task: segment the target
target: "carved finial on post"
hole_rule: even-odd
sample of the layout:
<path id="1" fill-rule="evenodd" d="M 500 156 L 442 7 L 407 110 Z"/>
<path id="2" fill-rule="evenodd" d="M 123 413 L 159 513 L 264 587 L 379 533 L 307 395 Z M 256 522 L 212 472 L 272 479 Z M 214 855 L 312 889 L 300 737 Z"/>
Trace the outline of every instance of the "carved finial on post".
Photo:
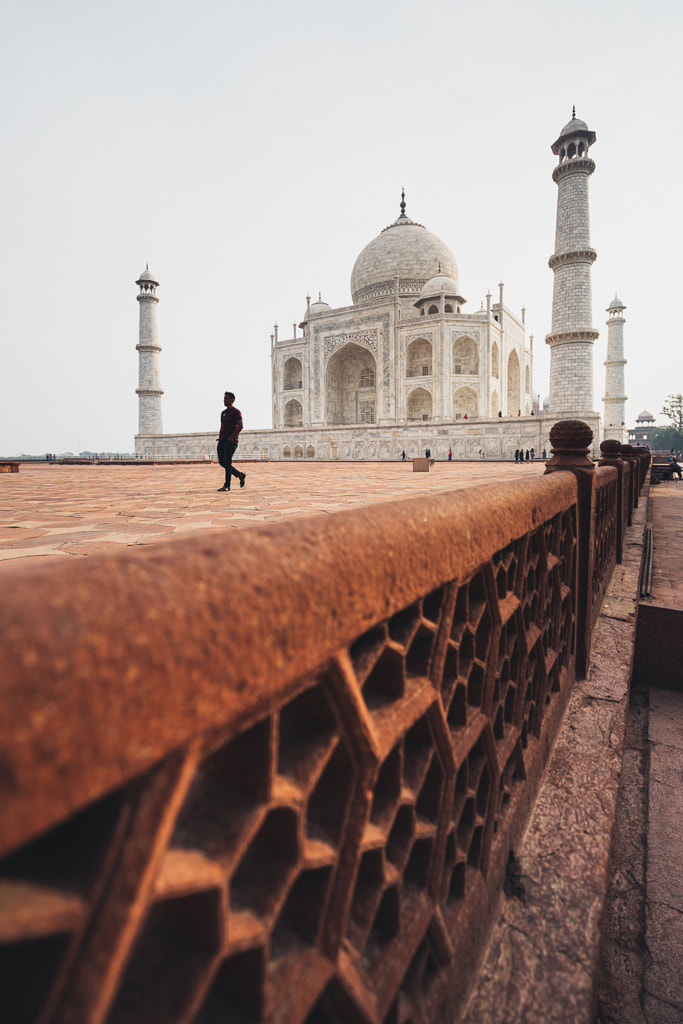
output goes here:
<path id="1" fill-rule="evenodd" d="M 558 470 L 574 470 L 578 469 L 594 471 L 595 465 L 589 457 L 590 448 L 593 437 L 593 432 L 590 426 L 581 420 L 563 420 L 555 423 L 550 431 L 550 437 L 552 457 L 546 465 L 545 474 Z"/>
<path id="2" fill-rule="evenodd" d="M 629 496 L 624 494 L 624 486 L 626 481 L 630 489 L 630 475 L 628 480 L 624 481 L 624 475 L 627 471 L 627 461 L 621 457 L 621 443 L 615 439 L 604 439 L 600 445 L 601 457 L 598 463 L 599 467 L 610 466 L 616 469 L 618 474 L 617 499 L 617 546 L 616 559 L 617 563 L 622 563 L 624 533 L 626 526 L 631 524 L 631 513 Z"/>
<path id="3" fill-rule="evenodd" d="M 402 188 L 400 210 L 401 208 L 401 217 L 405 216 L 406 203 L 405 202 L 405 193 L 404 188 Z"/>

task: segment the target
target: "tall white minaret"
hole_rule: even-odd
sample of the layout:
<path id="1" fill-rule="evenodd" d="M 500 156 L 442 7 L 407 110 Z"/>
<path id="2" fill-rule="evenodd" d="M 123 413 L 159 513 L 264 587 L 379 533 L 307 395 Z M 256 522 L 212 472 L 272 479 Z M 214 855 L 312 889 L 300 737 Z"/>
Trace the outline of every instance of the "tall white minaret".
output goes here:
<path id="1" fill-rule="evenodd" d="M 608 330 L 606 369 L 606 378 L 604 404 L 604 438 L 618 440 L 622 443 L 627 443 L 628 433 L 625 423 L 625 403 L 627 399 L 625 393 L 624 367 L 626 363 L 624 356 L 623 327 L 625 320 L 622 311 L 626 308 L 616 295 L 607 308 L 608 316 L 607 326 Z"/>
<path id="2" fill-rule="evenodd" d="M 136 282 L 140 289 L 137 299 L 139 303 L 139 341 L 136 347 L 139 353 L 139 386 L 136 390 L 139 400 L 139 434 L 162 434 L 161 398 L 163 391 L 160 386 L 159 355 L 161 348 L 158 342 L 158 336 L 156 312 L 159 299 L 156 295 L 157 281 L 149 270 L 148 264 Z"/>
<path id="3" fill-rule="evenodd" d="M 582 120 L 577 119 L 573 110 L 572 118 L 551 148 L 560 161 L 552 173 L 558 188 L 555 252 L 548 262 L 554 274 L 554 283 L 551 333 L 546 336 L 546 342 L 551 348 L 550 378 L 550 414 L 577 417 L 593 411 L 593 344 L 599 333 L 592 326 L 591 268 L 597 254 L 590 244 L 588 181 L 596 166 L 587 152 L 597 137 Z"/>

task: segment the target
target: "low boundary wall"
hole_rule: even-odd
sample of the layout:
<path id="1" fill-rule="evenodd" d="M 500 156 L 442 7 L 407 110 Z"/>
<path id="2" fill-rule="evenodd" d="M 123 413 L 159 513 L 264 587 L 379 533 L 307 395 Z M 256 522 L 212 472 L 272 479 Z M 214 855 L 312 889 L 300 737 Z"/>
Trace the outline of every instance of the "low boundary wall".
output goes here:
<path id="1" fill-rule="evenodd" d="M 590 429 L 560 424 L 545 478 L 396 503 L 282 526 L 213 533 L 136 552 L 8 574 L 0 617 L 3 657 L 0 787 L 3 819 L 0 871 L 0 970 L 8 1019 L 45 1022 L 256 1021 L 441 1022 L 461 1014 L 497 912 L 509 854 L 522 833 L 577 673 L 589 659 L 591 628 L 615 561 L 621 475 L 615 466 L 596 467 L 586 458 Z M 641 479 L 642 458 L 621 466 Z"/>

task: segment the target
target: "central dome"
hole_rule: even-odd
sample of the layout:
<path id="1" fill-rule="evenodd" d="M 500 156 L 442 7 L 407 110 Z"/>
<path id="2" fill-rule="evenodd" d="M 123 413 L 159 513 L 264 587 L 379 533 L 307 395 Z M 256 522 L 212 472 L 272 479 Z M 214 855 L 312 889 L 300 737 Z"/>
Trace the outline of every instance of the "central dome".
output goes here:
<path id="1" fill-rule="evenodd" d="M 442 274 L 458 282 L 458 271 L 454 256 L 445 244 L 423 226 L 412 221 L 402 212 L 398 219 L 386 228 L 362 250 L 355 262 L 351 277 L 351 289 L 353 304 L 357 305 L 382 296 L 394 294 L 396 275 L 399 279 L 399 293 L 403 296 L 419 296 L 424 283 L 439 273 L 439 264 Z"/>

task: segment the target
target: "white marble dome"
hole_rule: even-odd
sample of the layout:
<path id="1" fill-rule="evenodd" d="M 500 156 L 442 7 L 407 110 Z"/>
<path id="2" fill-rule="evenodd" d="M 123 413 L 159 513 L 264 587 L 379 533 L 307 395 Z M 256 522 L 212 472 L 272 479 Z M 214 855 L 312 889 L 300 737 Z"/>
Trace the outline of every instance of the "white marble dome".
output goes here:
<path id="1" fill-rule="evenodd" d="M 424 284 L 437 274 L 440 264 L 442 274 L 454 282 L 457 290 L 458 269 L 453 255 L 448 247 L 438 238 L 421 225 L 414 222 L 403 214 L 395 222 L 386 228 L 362 250 L 355 262 L 351 277 L 351 290 L 353 303 L 357 305 L 376 297 L 394 293 L 396 274 L 400 280 L 399 288 L 402 295 L 419 295 Z"/>
<path id="2" fill-rule="evenodd" d="M 150 282 L 155 284 L 159 284 L 155 276 L 149 271 L 148 264 L 145 270 L 141 273 L 139 278 L 135 283 L 146 282 Z"/>

